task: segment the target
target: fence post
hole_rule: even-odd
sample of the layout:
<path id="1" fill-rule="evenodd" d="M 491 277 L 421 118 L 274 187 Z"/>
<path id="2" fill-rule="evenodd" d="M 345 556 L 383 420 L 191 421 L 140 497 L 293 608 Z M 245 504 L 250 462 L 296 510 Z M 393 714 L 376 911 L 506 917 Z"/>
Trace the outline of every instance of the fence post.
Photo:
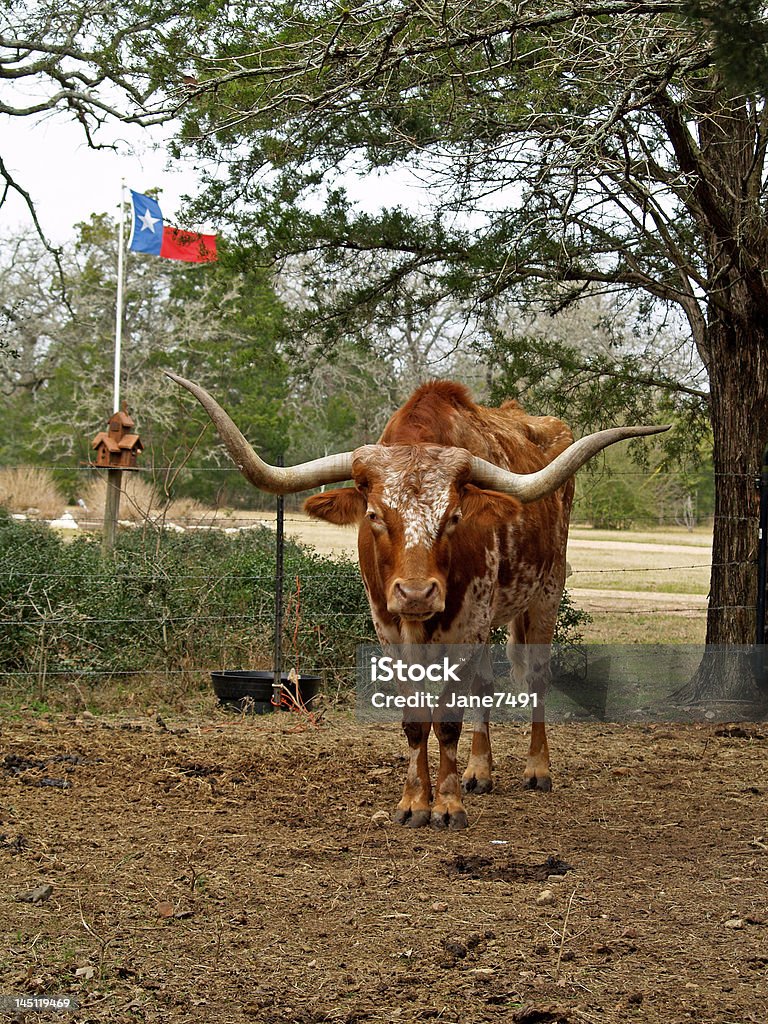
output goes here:
<path id="1" fill-rule="evenodd" d="M 105 555 L 109 555 L 114 550 L 119 516 L 122 480 L 122 470 L 118 468 L 108 468 L 107 473 L 107 480 L 102 541 L 102 550 Z"/>
<path id="2" fill-rule="evenodd" d="M 768 445 L 763 453 L 760 476 L 757 481 L 760 502 L 759 511 L 758 562 L 758 586 L 756 612 L 756 643 L 759 647 L 765 644 L 766 621 L 766 587 L 768 580 Z"/>
<path id="3" fill-rule="evenodd" d="M 284 497 L 281 493 L 277 496 L 276 533 L 276 563 L 275 588 L 274 662 L 273 703 L 279 702 L 282 682 L 282 636 L 283 614 L 284 570 Z M 276 466 L 283 466 L 284 462 L 283 456 L 279 455 L 276 460 Z"/>

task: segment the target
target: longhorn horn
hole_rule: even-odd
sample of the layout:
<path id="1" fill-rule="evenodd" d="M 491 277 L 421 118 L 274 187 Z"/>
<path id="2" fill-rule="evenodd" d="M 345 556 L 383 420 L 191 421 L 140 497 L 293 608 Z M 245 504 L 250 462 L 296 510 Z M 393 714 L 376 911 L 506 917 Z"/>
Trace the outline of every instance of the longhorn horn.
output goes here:
<path id="1" fill-rule="evenodd" d="M 471 481 L 483 487 L 512 495 L 524 503 L 533 502 L 557 490 L 591 458 L 609 445 L 631 438 L 651 435 L 669 430 L 669 426 L 627 426 L 607 429 L 585 436 L 568 447 L 550 463 L 539 471 L 528 474 L 519 474 L 509 471 L 475 456 L 472 457 Z"/>
<path id="2" fill-rule="evenodd" d="M 294 493 L 314 488 L 323 484 L 340 482 L 351 478 L 352 464 L 352 451 L 328 456 L 292 467 L 278 467 L 265 463 L 258 455 L 226 412 L 210 394 L 198 385 L 166 370 L 165 375 L 186 389 L 198 400 L 210 417 L 236 466 L 255 488 L 277 494 Z"/>

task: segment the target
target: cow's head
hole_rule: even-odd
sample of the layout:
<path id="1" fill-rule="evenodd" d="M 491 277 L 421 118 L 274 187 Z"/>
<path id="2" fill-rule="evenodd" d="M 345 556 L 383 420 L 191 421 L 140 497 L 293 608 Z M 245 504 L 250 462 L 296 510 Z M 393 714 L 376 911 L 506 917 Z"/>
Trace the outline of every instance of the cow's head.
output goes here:
<path id="1" fill-rule="evenodd" d="M 473 467 L 471 455 L 463 449 L 424 445 L 367 445 L 354 451 L 351 472 L 355 486 L 326 492 L 307 499 L 304 506 L 309 515 L 340 525 L 356 524 L 359 529 L 359 545 L 365 564 L 375 573 L 390 613 L 409 620 L 423 620 L 445 609 L 447 579 L 451 563 L 454 535 L 480 514 L 511 519 L 521 507 L 515 499 L 502 494 L 485 494 L 470 483 Z"/>
<path id="2" fill-rule="evenodd" d="M 373 554 L 390 612 L 404 618 L 424 619 L 444 609 L 446 581 L 451 556 L 451 536 L 471 517 L 512 518 L 519 504 L 541 499 L 562 487 L 587 460 L 609 445 L 628 438 L 652 434 L 668 428 L 655 426 L 634 426 L 614 428 L 586 436 L 568 447 L 545 467 L 533 473 L 517 474 L 472 455 L 465 449 L 426 444 L 410 445 L 370 445 L 289 468 L 269 466 L 258 456 L 228 415 L 205 390 L 169 372 L 168 376 L 191 392 L 208 412 L 237 467 L 257 488 L 274 493 L 295 493 L 338 481 L 353 480 L 355 486 L 314 495 L 304 504 L 309 514 L 336 524 L 359 524 L 361 552 Z"/>

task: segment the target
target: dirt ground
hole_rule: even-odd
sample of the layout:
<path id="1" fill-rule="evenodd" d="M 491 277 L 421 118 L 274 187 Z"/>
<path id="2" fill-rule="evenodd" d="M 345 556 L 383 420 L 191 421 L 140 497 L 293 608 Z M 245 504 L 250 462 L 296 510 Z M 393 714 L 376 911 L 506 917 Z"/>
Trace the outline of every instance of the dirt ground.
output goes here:
<path id="1" fill-rule="evenodd" d="M 0 748 L 0 994 L 68 994 L 81 1002 L 76 1021 L 279 1022 L 439 1021 L 601 1024 L 764 1024 L 768 1013 L 768 800 L 766 727 L 561 725 L 550 730 L 555 790 L 546 796 L 520 788 L 525 740 L 518 727 L 495 728 L 496 790 L 467 800 L 470 826 L 464 833 L 403 829 L 381 821 L 399 798 L 406 750 L 398 726 L 363 727 L 337 711 L 319 728 L 306 728 L 297 716 L 229 717 L 211 707 L 205 716 L 178 720 L 26 715 L 4 723 Z M 571 865 L 557 881 L 546 881 L 548 857 Z"/>

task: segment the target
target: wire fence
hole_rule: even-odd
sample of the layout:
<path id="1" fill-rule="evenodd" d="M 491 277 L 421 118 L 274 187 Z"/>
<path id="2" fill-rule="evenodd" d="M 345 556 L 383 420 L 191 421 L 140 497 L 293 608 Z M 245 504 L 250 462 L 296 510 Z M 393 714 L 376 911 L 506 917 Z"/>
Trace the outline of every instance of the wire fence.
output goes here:
<path id="1" fill-rule="evenodd" d="M 115 558 L 105 562 L 86 535 L 101 528 L 101 520 L 85 507 L 72 509 L 76 540 L 66 544 L 52 534 L 46 542 L 37 523 L 7 519 L 0 529 L 0 681 L 33 679 L 41 693 L 49 680 L 126 680 L 148 672 L 172 682 L 207 680 L 208 673 L 228 668 L 270 668 L 273 663 L 275 592 L 274 513 L 208 510 L 198 516 L 173 516 L 172 502 L 154 510 L 133 509 L 137 521 L 122 532 Z M 314 529 L 295 508 L 284 513 L 288 530 L 285 597 L 286 613 L 281 644 L 284 667 L 323 676 L 332 690 L 351 686 L 354 675 L 354 651 L 358 644 L 374 642 L 374 630 L 355 561 L 320 555 L 296 543 L 290 534 L 300 534 L 311 545 Z M 713 568 L 738 571 L 753 563 L 744 560 L 712 563 L 694 555 L 683 563 L 575 568 L 566 582 L 571 593 L 594 586 L 611 605 L 610 616 L 637 616 L 636 608 L 615 597 L 618 590 L 646 593 L 654 605 L 647 613 L 657 617 L 679 613 L 686 599 L 690 613 L 704 616 L 706 594 L 670 591 L 668 599 L 663 587 L 646 588 L 649 577 L 674 579 L 675 574 L 708 572 Z M 634 513 L 633 526 L 691 525 L 679 517 Z M 721 606 L 716 610 L 745 612 L 755 607 L 748 602 Z M 696 537 L 679 530 L 680 547 L 696 547 Z M 238 473 L 234 467 L 206 467 L 195 472 Z M 156 478 L 176 467 L 154 467 L 147 472 Z M 756 526 L 756 516 L 744 515 L 735 519 Z M 576 516 L 572 527 L 594 525 Z M 648 478 L 640 472 L 621 474 L 638 480 Z"/>

